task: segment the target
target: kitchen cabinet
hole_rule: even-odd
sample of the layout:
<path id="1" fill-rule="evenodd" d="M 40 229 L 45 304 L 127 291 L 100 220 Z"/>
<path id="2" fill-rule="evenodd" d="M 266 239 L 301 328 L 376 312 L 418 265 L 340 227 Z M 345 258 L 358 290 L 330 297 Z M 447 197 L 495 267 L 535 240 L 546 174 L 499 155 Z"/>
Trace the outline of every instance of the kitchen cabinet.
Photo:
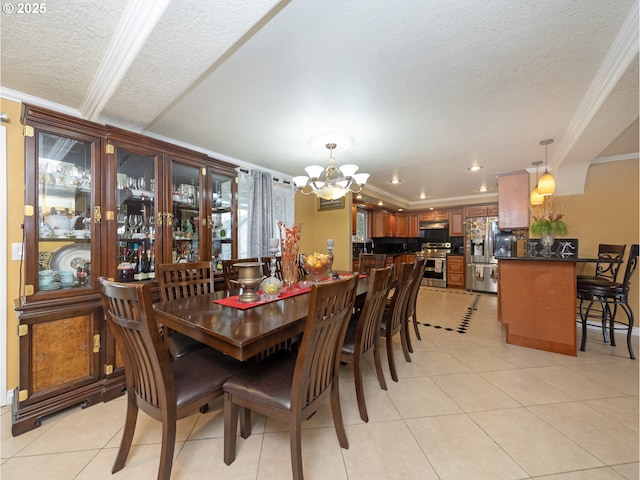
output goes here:
<path id="1" fill-rule="evenodd" d="M 372 237 L 391 237 L 395 235 L 396 228 L 395 225 L 395 215 L 389 212 L 381 210 L 376 210 L 373 214 L 373 220 Z"/>
<path id="2" fill-rule="evenodd" d="M 525 170 L 520 171 L 498 174 L 499 208 L 499 229 L 524 229 L 529 227 L 530 218 L 529 211 L 529 173 Z"/>
<path id="3" fill-rule="evenodd" d="M 101 401 L 108 401 L 122 394 L 125 384 L 122 358 L 104 319 L 97 280 L 100 276 L 127 281 L 150 281 L 154 298 L 159 298 L 154 278 L 154 264 L 212 258 L 214 219 L 227 229 L 218 241 L 227 244 L 228 255 L 235 255 L 235 172 L 231 166 L 186 149 L 113 127 L 109 127 L 33 106 L 23 105 L 22 122 L 25 126 L 25 184 L 24 251 L 34 253 L 25 256 L 23 279 L 15 308 L 18 314 L 19 356 L 19 385 L 14 393 L 12 433 L 17 435 L 38 426 L 42 417 L 74 405 L 88 406 Z M 219 205 L 214 201 L 217 192 L 222 199 Z"/>
<path id="4" fill-rule="evenodd" d="M 498 216 L 499 212 L 498 205 L 496 204 L 490 204 L 492 205 L 469 206 L 464 208 L 465 218 L 475 217 L 490 216 Z"/>
<path id="5" fill-rule="evenodd" d="M 432 210 L 425 212 L 420 213 L 420 221 L 444 221 L 449 220 L 449 212 L 446 210 Z"/>
<path id="6" fill-rule="evenodd" d="M 465 274 L 466 270 L 465 267 L 464 256 L 460 255 L 447 255 L 447 288 L 456 288 L 465 289 Z"/>
<path id="7" fill-rule="evenodd" d="M 419 215 L 415 213 L 407 213 L 407 226 L 406 237 L 420 237 L 419 226 Z"/>
<path id="8" fill-rule="evenodd" d="M 407 215 L 402 212 L 395 214 L 395 226 L 394 237 L 403 237 L 407 236 L 408 222 Z"/>
<path id="9" fill-rule="evenodd" d="M 464 214 L 462 209 L 457 210 L 451 210 L 449 214 L 449 237 L 460 237 L 464 236 Z"/>

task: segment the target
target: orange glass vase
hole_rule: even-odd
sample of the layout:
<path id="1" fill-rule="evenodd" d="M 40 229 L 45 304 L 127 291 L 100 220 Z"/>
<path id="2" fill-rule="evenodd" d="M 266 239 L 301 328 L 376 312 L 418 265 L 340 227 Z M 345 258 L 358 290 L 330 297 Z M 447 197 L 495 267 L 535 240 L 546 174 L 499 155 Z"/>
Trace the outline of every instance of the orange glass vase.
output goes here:
<path id="1" fill-rule="evenodd" d="M 299 246 L 300 242 L 302 223 L 288 223 L 280 221 L 278 224 L 280 232 L 282 273 L 283 281 L 286 288 L 291 287 L 297 283 L 298 279 Z"/>

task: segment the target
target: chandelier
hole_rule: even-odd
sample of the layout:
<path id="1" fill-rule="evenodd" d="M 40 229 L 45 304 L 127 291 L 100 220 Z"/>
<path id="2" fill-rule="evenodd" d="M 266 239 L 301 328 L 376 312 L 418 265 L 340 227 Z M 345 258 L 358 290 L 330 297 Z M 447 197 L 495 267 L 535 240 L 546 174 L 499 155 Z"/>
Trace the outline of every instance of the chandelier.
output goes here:
<path id="1" fill-rule="evenodd" d="M 319 197 L 326 200 L 336 200 L 343 197 L 349 192 L 356 193 L 361 192 L 369 177 L 368 173 L 356 173 L 359 167 L 354 164 L 346 164 L 339 167 L 335 167 L 335 161 L 333 157 L 333 150 L 337 148 L 336 143 L 328 143 L 324 146 L 330 151 L 327 168 L 317 165 L 306 166 L 305 170 L 308 176 L 297 176 L 292 178 L 293 182 L 300 193 L 307 195 L 314 193 Z"/>

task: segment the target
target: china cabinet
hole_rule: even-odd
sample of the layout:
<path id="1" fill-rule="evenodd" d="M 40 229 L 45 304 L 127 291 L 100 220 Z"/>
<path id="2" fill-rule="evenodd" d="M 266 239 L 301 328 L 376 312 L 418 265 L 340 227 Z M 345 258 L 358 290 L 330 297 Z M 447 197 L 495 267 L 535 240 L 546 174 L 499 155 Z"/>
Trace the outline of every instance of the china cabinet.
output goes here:
<path id="1" fill-rule="evenodd" d="M 15 302 L 19 325 L 19 385 L 14 392 L 12 434 L 17 435 L 38 426 L 43 416 L 74 405 L 87 406 L 119 396 L 125 387 L 122 359 L 104 319 L 96 279 L 101 276 L 122 281 L 150 281 L 155 300 L 159 298 L 154 278 L 155 264 L 231 258 L 236 255 L 236 187 L 234 166 L 197 152 L 110 126 L 106 126 L 23 104 L 22 122 L 25 127 L 25 146 L 24 271 L 20 297 Z"/>

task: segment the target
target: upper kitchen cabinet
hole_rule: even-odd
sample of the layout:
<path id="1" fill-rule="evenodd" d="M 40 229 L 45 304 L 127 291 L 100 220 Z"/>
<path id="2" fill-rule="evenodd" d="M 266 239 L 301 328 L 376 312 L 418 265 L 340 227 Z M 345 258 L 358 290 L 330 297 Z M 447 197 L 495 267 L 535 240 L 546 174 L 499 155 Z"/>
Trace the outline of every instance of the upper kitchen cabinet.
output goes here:
<path id="1" fill-rule="evenodd" d="M 465 218 L 475 217 L 492 216 L 499 216 L 499 210 L 497 204 L 489 204 L 491 205 L 470 206 L 464 208 L 464 212 Z"/>
<path id="2" fill-rule="evenodd" d="M 391 237 L 395 235 L 396 227 L 396 221 L 395 214 L 381 210 L 377 210 L 373 212 L 372 233 L 371 237 Z"/>
<path id="3" fill-rule="evenodd" d="M 429 210 L 431 211 L 422 212 L 420 215 L 420 221 L 444 221 L 449 220 L 449 212 L 446 210 Z"/>
<path id="4" fill-rule="evenodd" d="M 499 229 L 523 229 L 529 227 L 529 173 L 525 170 L 506 173 L 498 174 L 499 208 Z"/>
<path id="5" fill-rule="evenodd" d="M 465 224 L 464 213 L 462 209 L 457 210 L 451 210 L 449 213 L 449 237 L 460 237 L 464 236 L 465 230 L 464 228 Z"/>

